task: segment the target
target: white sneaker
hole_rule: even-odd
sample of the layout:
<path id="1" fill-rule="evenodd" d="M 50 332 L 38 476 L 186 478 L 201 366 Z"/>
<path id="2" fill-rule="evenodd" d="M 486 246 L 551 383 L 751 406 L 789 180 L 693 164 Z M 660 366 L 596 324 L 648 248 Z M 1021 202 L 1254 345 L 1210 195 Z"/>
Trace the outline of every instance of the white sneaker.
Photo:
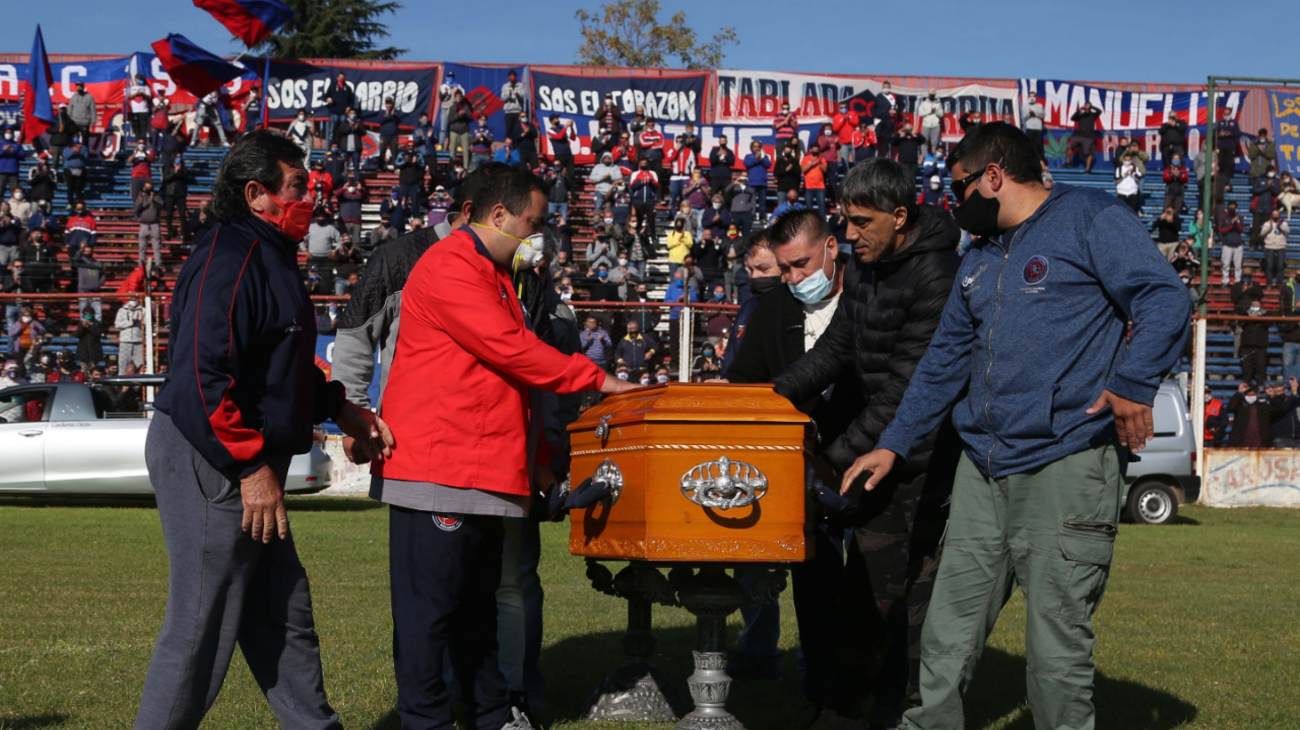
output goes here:
<path id="1" fill-rule="evenodd" d="M 537 728 L 523 711 L 516 707 L 511 707 L 511 720 L 502 726 L 501 730 L 537 730 Z"/>

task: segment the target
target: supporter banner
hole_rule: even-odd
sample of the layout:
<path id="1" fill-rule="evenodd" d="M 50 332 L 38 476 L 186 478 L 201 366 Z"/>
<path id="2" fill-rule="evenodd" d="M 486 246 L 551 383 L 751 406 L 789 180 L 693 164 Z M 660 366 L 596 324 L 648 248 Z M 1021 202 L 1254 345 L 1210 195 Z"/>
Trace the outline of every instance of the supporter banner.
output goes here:
<path id="1" fill-rule="evenodd" d="M 1137 140 L 1151 158 L 1158 159 L 1159 128 L 1167 119 L 1177 116 L 1189 123 L 1188 143 L 1191 156 L 1197 158 L 1209 116 L 1206 91 L 1193 86 L 1176 87 L 1153 85 L 1136 85 L 1105 87 L 1070 81 L 1025 78 L 1020 80 L 1021 95 L 1026 104 L 1032 96 L 1045 107 L 1046 154 L 1050 163 L 1064 162 L 1070 130 L 1074 129 L 1071 116 L 1087 101 L 1101 111 L 1100 126 L 1103 131 L 1101 143 L 1102 160 L 1110 160 L 1116 144 L 1121 137 Z M 1228 90 L 1218 93 L 1219 118 L 1240 118 L 1249 93 L 1245 90 Z M 1242 131 L 1253 133 L 1246 125 Z M 1053 130 L 1067 130 L 1062 133 Z"/>
<path id="2" fill-rule="evenodd" d="M 1278 166 L 1280 170 L 1290 172 L 1294 175 L 1300 174 L 1300 94 L 1289 92 L 1269 91 L 1268 95 L 1271 114 L 1273 135 L 1278 149 Z"/>
<path id="3" fill-rule="evenodd" d="M 414 65 L 392 64 L 384 66 L 355 65 L 343 63 L 321 65 L 292 61 L 272 61 L 266 99 L 270 122 L 291 122 L 299 109 L 307 109 L 315 118 L 327 115 L 325 99 L 330 85 L 340 72 L 344 73 L 357 98 L 360 116 L 368 123 L 377 124 L 382 116 L 384 98 L 393 98 L 404 127 L 414 127 L 421 113 L 433 111 L 438 71 L 437 65 Z"/>
<path id="4" fill-rule="evenodd" d="M 677 73 L 670 75 L 641 75 L 630 70 L 621 75 L 586 76 L 545 72 L 532 68 L 530 72 L 536 118 L 540 120 L 543 136 L 549 117 L 555 115 L 576 121 L 581 152 L 586 151 L 597 126 L 595 115 L 607 96 L 612 96 L 626 119 L 633 115 L 639 106 L 659 123 L 666 137 L 674 127 L 680 130 L 686 121 L 699 125 L 704 117 L 708 72 Z"/>
<path id="5" fill-rule="evenodd" d="M 973 79 L 796 74 L 764 71 L 719 70 L 714 120 L 721 124 L 769 126 L 783 103 L 788 103 L 805 127 L 819 126 L 836 113 L 840 102 L 848 103 L 850 110 L 866 117 L 873 112 L 876 97 L 885 81 L 890 82 L 897 106 L 896 112 L 919 128 L 915 114 L 917 105 L 930 91 L 934 92 L 944 111 L 943 134 L 946 139 L 957 140 L 961 135 L 958 119 L 965 112 L 979 112 L 985 120 L 1017 121 L 1016 87 L 1013 81 Z"/>
<path id="6" fill-rule="evenodd" d="M 1199 500 L 1203 504 L 1219 507 L 1269 506 L 1274 507 L 1300 507 L 1300 460 L 1296 450 L 1286 449 L 1260 450 L 1232 449 L 1206 449 L 1206 473 Z"/>
<path id="7" fill-rule="evenodd" d="M 137 53 L 116 58 L 57 63 L 51 64 L 54 82 L 51 88 L 52 100 L 56 106 L 67 102 L 74 93 L 76 84 L 80 82 L 86 83 L 86 91 L 95 99 L 99 117 L 97 129 L 109 130 L 115 125 L 120 124 L 127 86 L 135 75 L 143 75 L 156 94 L 167 96 L 174 105 L 191 105 L 196 101 L 193 96 L 176 86 L 153 53 Z M 19 80 L 27 76 L 27 63 L 0 63 L 0 102 L 19 101 Z M 249 68 L 242 77 L 231 81 L 223 87 L 226 95 L 233 100 L 242 100 L 259 88 L 256 71 Z M 240 115 L 236 114 L 234 125 L 242 128 Z"/>
<path id="8" fill-rule="evenodd" d="M 20 101 L 5 101 L 0 103 L 0 127 L 5 128 L 17 128 L 21 123 L 22 106 Z"/>
<path id="9" fill-rule="evenodd" d="M 517 79 L 523 86 L 527 97 L 528 82 L 524 67 L 488 66 L 454 63 L 444 63 L 443 68 L 443 83 L 453 82 L 463 88 L 476 113 L 486 115 L 489 127 L 497 140 L 503 139 L 506 134 L 503 104 L 500 93 L 507 80 L 508 73 L 513 70 L 517 75 Z M 529 111 L 531 97 L 525 99 L 525 113 Z M 440 119 L 435 117 L 434 122 L 441 132 Z M 437 101 L 441 112 L 441 98 Z"/>

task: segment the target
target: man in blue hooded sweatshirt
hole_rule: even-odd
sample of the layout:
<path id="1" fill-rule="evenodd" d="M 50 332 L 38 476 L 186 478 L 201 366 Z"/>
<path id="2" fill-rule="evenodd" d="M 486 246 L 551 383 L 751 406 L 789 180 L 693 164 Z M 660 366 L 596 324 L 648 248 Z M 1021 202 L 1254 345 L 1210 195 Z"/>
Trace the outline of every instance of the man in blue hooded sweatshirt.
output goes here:
<path id="1" fill-rule="evenodd" d="M 895 418 L 880 437 L 877 449 L 857 459 L 840 486 L 847 492 L 867 473 L 866 490 L 871 490 L 950 412 L 965 449 L 954 481 L 950 517 L 937 578 L 922 635 L 921 705 L 905 713 L 904 728 L 963 728 L 962 698 L 986 639 L 1014 585 L 1020 585 L 1026 599 L 1026 686 L 1036 728 L 1094 728 L 1093 614 L 1103 594 L 1109 572 L 1122 492 L 1121 448 L 1137 453 L 1153 435 L 1151 407 L 1160 381 L 1183 351 L 1191 309 L 1185 290 L 1132 212 L 1107 193 L 1061 185 L 1045 190 L 1035 147 L 1022 132 L 1004 123 L 990 123 L 969 134 L 949 156 L 959 225 L 980 239 L 963 259 L 937 331 L 911 380 Z"/>

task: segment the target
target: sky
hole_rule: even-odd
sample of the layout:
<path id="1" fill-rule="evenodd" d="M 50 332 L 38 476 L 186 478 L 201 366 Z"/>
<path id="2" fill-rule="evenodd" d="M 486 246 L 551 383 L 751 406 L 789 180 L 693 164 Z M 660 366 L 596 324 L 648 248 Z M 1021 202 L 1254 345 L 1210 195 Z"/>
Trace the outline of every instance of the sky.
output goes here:
<path id="1" fill-rule="evenodd" d="M 1257 76 L 1300 75 L 1285 20 L 1295 15 L 1295 5 L 1274 0 L 1255 0 L 1234 18 L 1231 4 L 1193 0 L 1172 3 L 1149 0 L 1062 2 L 1058 0 L 924 0 L 920 2 L 824 2 L 807 6 L 779 0 L 720 0 L 688 3 L 663 0 L 665 18 L 678 8 L 686 11 L 688 23 L 706 38 L 725 24 L 735 28 L 741 40 L 723 61 L 726 68 L 839 73 L 1057 78 L 1066 80 L 1204 82 L 1207 75 Z M 497 0 L 487 12 L 471 11 L 472 4 L 442 0 L 399 0 L 404 7 L 387 18 L 391 44 L 407 49 L 404 59 L 573 64 L 580 42 L 574 10 L 598 7 L 599 1 L 552 0 L 524 2 Z M 36 23 L 42 24 L 49 53 L 123 53 L 148 50 L 151 42 L 176 31 L 215 53 L 234 54 L 244 49 L 221 26 L 187 0 L 5 0 L 6 39 L 3 51 L 27 53 Z M 449 27 L 449 22 L 483 29 L 468 32 Z"/>

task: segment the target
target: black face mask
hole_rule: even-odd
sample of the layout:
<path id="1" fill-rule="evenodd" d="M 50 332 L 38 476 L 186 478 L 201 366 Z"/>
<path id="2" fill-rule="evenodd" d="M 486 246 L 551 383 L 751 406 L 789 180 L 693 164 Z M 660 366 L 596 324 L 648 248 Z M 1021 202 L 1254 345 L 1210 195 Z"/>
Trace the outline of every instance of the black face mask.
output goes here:
<path id="1" fill-rule="evenodd" d="M 997 221 L 1000 205 L 997 198 L 985 197 L 976 189 L 971 198 L 957 207 L 955 214 L 956 221 L 961 228 L 978 237 L 987 237 L 996 235 L 1001 232 L 997 225 Z"/>
<path id="2" fill-rule="evenodd" d="M 781 282 L 781 277 L 777 274 L 776 276 L 756 277 L 750 279 L 749 284 L 752 291 L 757 295 L 761 295 L 778 287 Z"/>

